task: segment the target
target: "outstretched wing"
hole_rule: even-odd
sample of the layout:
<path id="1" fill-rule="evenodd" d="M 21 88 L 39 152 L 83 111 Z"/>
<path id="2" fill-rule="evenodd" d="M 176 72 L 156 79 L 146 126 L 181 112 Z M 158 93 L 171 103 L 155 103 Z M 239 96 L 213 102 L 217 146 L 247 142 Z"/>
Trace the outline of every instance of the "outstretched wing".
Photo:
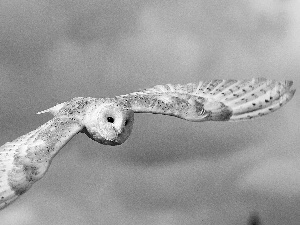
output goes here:
<path id="1" fill-rule="evenodd" d="M 32 185 L 36 181 L 43 177 L 49 166 L 53 158 L 58 152 L 74 135 L 80 131 L 83 127 L 74 117 L 61 116 L 54 118 L 33 131 L 16 139 L 16 140 L 7 143 L 0 147 L 0 209 L 5 207 L 19 196 L 28 190 Z"/>
<path id="2" fill-rule="evenodd" d="M 286 81 L 280 82 L 273 80 L 269 80 L 262 78 L 256 78 L 249 80 L 214 80 L 203 82 L 202 81 L 197 84 L 191 83 L 184 85 L 176 85 L 168 84 L 155 86 L 155 87 L 116 97 L 121 102 L 128 105 L 135 113 L 149 113 L 169 115 L 192 121 L 233 121 L 250 119 L 268 114 L 278 109 L 286 103 L 293 97 L 295 90 L 291 89 L 293 81 Z"/>

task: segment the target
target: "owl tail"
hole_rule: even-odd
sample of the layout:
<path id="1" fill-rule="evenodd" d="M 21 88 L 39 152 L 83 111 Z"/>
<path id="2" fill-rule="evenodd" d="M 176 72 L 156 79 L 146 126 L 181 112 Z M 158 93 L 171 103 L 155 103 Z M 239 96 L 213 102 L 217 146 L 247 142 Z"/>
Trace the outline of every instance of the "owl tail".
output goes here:
<path id="1" fill-rule="evenodd" d="M 256 78 L 251 80 L 243 80 L 239 81 L 235 80 L 216 80 L 206 84 L 199 84 L 197 91 L 203 96 L 203 93 L 207 98 L 209 107 L 213 106 L 212 102 L 217 102 L 223 105 L 226 110 L 221 110 L 218 106 L 211 110 L 212 114 L 215 114 L 215 117 L 212 116 L 211 120 L 221 120 L 217 118 L 223 118 L 219 114 L 230 112 L 230 116 L 227 117 L 229 121 L 234 121 L 245 120 L 266 115 L 278 109 L 288 102 L 293 97 L 295 90 L 291 89 L 293 82 L 289 81 L 280 82 L 272 80 L 268 80 L 261 78 Z M 206 105 L 204 103 L 204 109 L 206 109 Z"/>

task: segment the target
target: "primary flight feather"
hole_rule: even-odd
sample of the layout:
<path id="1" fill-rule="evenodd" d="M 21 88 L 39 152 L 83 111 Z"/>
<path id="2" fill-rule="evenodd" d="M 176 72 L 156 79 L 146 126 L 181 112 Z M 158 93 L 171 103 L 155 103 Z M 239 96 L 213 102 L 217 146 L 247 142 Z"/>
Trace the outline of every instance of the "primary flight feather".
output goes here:
<path id="1" fill-rule="evenodd" d="M 260 78 L 245 80 L 213 80 L 196 84 L 192 83 L 184 85 L 158 85 L 154 87 L 125 95 L 118 96 L 114 98 L 87 98 L 81 97 L 75 98 L 68 102 L 61 103 L 37 114 L 49 112 L 54 115 L 54 118 L 33 131 L 1 146 L 0 151 L 0 209 L 5 207 L 30 188 L 34 182 L 42 178 L 49 167 L 53 158 L 64 145 L 75 135 L 79 132 L 86 133 L 88 137 L 102 144 L 109 145 L 119 145 L 125 142 L 130 135 L 133 127 L 134 113 L 151 113 L 168 115 L 195 122 L 208 121 L 240 121 L 262 116 L 270 113 L 278 109 L 286 103 L 293 97 L 295 90 L 291 89 L 292 81 L 285 81 L 281 82 Z"/>

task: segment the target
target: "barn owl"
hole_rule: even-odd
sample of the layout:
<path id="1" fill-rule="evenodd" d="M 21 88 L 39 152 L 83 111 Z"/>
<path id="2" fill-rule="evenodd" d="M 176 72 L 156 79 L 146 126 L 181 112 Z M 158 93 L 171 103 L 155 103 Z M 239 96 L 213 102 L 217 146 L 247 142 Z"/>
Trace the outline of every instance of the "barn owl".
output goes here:
<path id="1" fill-rule="evenodd" d="M 235 121 L 246 120 L 268 114 L 278 109 L 286 103 L 293 97 L 295 90 L 291 89 L 292 81 L 281 82 L 259 78 L 246 80 L 214 80 L 203 82 L 197 84 L 191 83 L 184 85 L 158 85 L 151 88 L 112 98 L 102 98 L 78 97 L 38 113 L 51 113 L 54 118 L 32 131 L 0 147 L 0 209 L 4 208 L 24 193 L 37 181 L 42 178 L 48 169 L 53 158 L 68 141 L 79 132 L 85 133 L 90 138 L 104 145 L 119 145 L 125 142 L 130 135 L 133 127 L 134 113 L 151 113 L 168 115 L 195 122 L 210 121 Z"/>

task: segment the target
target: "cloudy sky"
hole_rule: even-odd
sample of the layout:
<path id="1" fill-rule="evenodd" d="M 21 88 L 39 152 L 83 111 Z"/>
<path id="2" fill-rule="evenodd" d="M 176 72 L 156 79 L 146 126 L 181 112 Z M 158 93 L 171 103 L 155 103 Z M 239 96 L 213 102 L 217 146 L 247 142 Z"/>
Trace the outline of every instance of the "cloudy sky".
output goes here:
<path id="1" fill-rule="evenodd" d="M 263 0 L 187 0 L 183 1 L 93 0 L 80 1 L 76 0 L 0 0 L 0 123 L 2 127 L 0 138 L 2 144 L 30 131 L 49 120 L 52 116 L 34 114 L 56 104 L 78 96 L 109 97 L 164 83 L 186 83 L 217 78 L 228 78 L 245 79 L 255 77 L 263 77 L 280 80 L 293 80 L 295 88 L 299 89 L 300 79 L 300 0 Z M 161 115 L 136 115 L 134 131 L 127 143 L 116 147 L 104 146 L 90 140 L 83 134 L 78 135 L 57 155 L 45 177 L 37 183 L 14 204 L 0 212 L 1 225 L 78 224 L 133 225 L 232 225 L 249 224 L 251 215 L 259 216 L 263 225 L 286 224 L 300 224 L 300 162 L 299 95 L 297 91 L 294 99 L 282 109 L 271 115 L 253 121 L 237 123 L 193 123 Z"/>

